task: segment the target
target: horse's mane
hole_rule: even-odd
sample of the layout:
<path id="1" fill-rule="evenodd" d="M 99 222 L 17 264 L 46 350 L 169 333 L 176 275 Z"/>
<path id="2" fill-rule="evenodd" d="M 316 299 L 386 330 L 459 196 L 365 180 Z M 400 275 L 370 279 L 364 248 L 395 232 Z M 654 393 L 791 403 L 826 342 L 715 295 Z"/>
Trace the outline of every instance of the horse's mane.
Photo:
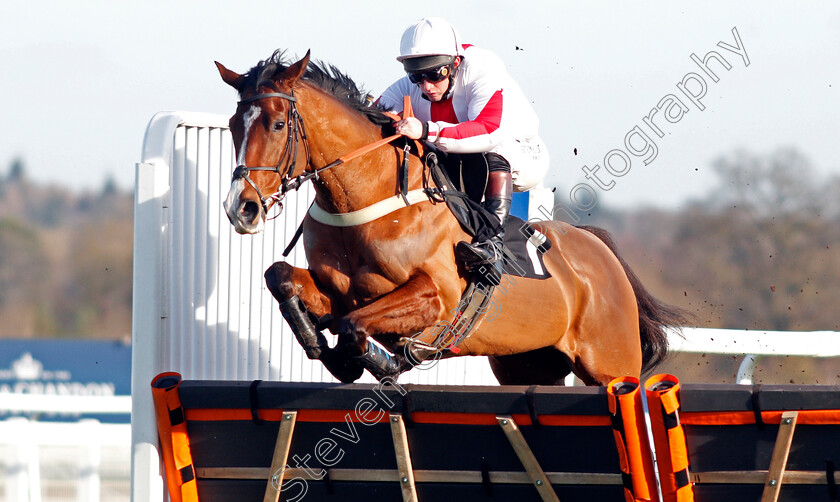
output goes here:
<path id="1" fill-rule="evenodd" d="M 392 121 L 379 106 L 370 102 L 371 98 L 367 91 L 361 88 L 347 75 L 333 65 L 320 61 L 311 61 L 307 67 L 303 79 L 319 88 L 368 118 L 372 122 L 380 126 L 390 125 Z M 267 60 L 260 61 L 246 73 L 240 91 L 250 88 L 256 89 L 264 85 L 275 87 L 272 79 L 273 75 L 288 68 L 293 62 L 285 56 L 285 51 L 277 49 Z"/>

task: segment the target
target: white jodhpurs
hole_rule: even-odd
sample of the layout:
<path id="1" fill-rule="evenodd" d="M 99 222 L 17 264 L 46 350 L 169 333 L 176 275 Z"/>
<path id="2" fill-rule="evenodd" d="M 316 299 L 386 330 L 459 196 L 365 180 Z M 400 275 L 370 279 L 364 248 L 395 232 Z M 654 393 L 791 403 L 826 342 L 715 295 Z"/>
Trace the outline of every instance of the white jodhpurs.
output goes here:
<path id="1" fill-rule="evenodd" d="M 492 151 L 504 157 L 511 166 L 514 192 L 525 192 L 537 186 L 547 173 L 549 166 L 549 154 L 544 142 L 537 136 L 524 138 L 506 141 L 496 147 Z"/>

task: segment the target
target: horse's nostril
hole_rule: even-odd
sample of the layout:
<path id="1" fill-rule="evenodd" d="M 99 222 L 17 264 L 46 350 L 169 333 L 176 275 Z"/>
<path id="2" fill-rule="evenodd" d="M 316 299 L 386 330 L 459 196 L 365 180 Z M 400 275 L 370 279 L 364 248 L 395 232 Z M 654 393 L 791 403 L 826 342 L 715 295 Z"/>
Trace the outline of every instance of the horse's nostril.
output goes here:
<path id="1" fill-rule="evenodd" d="M 246 201 L 241 205 L 239 213 L 240 213 L 241 221 L 251 224 L 255 223 L 260 214 L 260 205 L 253 201 Z"/>

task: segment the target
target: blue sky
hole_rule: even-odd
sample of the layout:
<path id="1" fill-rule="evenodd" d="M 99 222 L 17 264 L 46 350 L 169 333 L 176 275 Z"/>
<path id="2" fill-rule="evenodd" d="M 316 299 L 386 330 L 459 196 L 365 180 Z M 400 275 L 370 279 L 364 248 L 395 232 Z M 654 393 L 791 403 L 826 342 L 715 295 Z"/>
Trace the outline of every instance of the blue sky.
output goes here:
<path id="1" fill-rule="evenodd" d="M 212 61 L 219 60 L 233 70 L 244 71 L 279 47 L 301 55 L 311 48 L 313 57 L 335 64 L 376 96 L 401 73 L 395 59 L 402 30 L 425 15 L 446 16 L 460 31 L 464 41 L 492 49 L 502 57 L 533 102 L 541 120 L 541 133 L 551 152 L 552 166 L 546 182 L 567 191 L 576 184 L 588 182 L 604 205 L 679 207 L 688 199 L 706 194 L 715 185 L 710 160 L 739 148 L 766 155 L 780 147 L 797 147 L 823 175 L 840 173 L 840 162 L 835 152 L 840 112 L 840 2 L 534 2 L 463 1 L 428 10 L 390 2 L 180 1 L 168 2 L 44 1 L 5 2 L 0 9 L 0 117 L 0 173 L 16 155 L 25 159 L 30 178 L 78 189 L 98 189 L 108 175 L 124 188 L 132 187 L 146 124 L 158 110 L 179 110 L 231 114 L 237 97 L 219 78 Z M 689 109 L 673 124 L 658 116 L 661 138 L 642 120 L 670 94 L 683 100 Z M 692 72 L 702 76 L 707 86 L 701 109 L 682 94 L 677 85 Z M 637 126 L 656 144 L 656 156 L 629 154 L 625 138 Z M 719 80 L 715 83 L 691 59 L 692 53 L 701 58 L 715 50 L 732 66 L 729 70 L 710 62 Z M 717 44 L 736 44 L 732 30 L 736 28 L 749 61 Z M 583 173 L 584 165 L 591 171 L 598 165 L 603 190 Z M 632 163 L 624 169 L 615 150 L 622 150 Z M 605 156 L 621 176 L 609 174 L 604 166 Z M 638 148 L 643 137 L 636 135 L 629 141 Z M 698 82 L 688 79 L 687 88 L 698 90 Z"/>

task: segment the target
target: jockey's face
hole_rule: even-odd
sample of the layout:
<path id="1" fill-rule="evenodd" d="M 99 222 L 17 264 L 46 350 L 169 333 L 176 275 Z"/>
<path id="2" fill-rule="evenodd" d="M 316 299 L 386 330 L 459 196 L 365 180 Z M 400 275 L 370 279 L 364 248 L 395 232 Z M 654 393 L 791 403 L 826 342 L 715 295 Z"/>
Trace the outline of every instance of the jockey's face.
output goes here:
<path id="1" fill-rule="evenodd" d="M 410 80 L 418 85 L 424 96 L 432 102 L 436 102 L 441 101 L 446 94 L 451 82 L 450 74 L 460 65 L 460 58 L 456 58 L 452 65 L 446 65 L 430 70 L 409 74 Z"/>
<path id="2" fill-rule="evenodd" d="M 448 89 L 450 82 L 451 81 L 447 78 L 438 82 L 431 82 L 427 80 L 424 80 L 419 84 L 421 92 L 432 102 L 440 102 Z"/>

